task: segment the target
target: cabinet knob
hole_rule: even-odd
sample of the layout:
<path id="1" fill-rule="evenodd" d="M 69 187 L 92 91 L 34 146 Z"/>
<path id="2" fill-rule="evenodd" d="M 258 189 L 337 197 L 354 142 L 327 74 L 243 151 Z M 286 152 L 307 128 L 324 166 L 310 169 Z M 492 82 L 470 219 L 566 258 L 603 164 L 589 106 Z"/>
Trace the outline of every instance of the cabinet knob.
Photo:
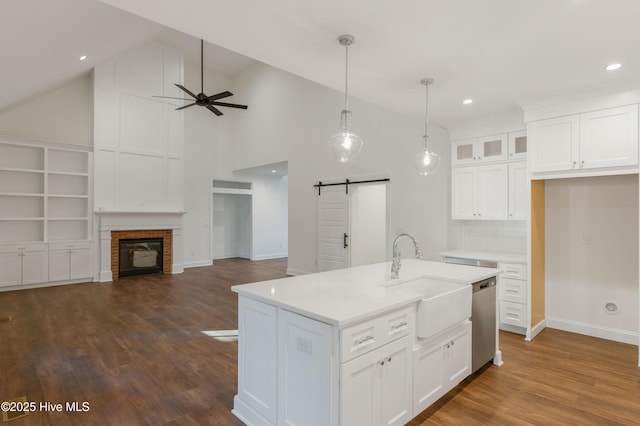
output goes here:
<path id="1" fill-rule="evenodd" d="M 379 361 L 378 360 L 378 364 L 382 366 L 384 365 L 385 361 L 383 360 Z"/>

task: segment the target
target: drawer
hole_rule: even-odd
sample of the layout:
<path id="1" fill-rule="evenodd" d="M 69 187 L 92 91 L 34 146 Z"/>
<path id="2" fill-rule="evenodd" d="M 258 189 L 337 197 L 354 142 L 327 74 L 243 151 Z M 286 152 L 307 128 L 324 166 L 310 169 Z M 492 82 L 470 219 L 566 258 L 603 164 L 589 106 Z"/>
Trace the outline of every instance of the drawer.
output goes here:
<path id="1" fill-rule="evenodd" d="M 500 296 L 500 300 L 505 301 L 518 303 L 523 304 L 527 304 L 527 282 L 522 280 L 513 279 L 507 278 L 502 278 L 499 280 Z"/>
<path id="2" fill-rule="evenodd" d="M 409 334 L 412 330 L 415 323 L 415 309 L 413 304 L 412 306 L 384 315 L 382 318 L 382 343 L 384 344 Z"/>
<path id="3" fill-rule="evenodd" d="M 504 301 L 500 301 L 500 323 L 526 328 L 527 317 L 526 306 L 521 304 L 510 302 Z"/>
<path id="4" fill-rule="evenodd" d="M 46 251 L 47 247 L 46 243 L 25 243 L 21 244 L 12 244 L 0 245 L 0 253 L 14 253 L 35 252 L 39 252 Z"/>
<path id="5" fill-rule="evenodd" d="M 505 271 L 499 276 L 502 278 L 510 278 L 514 279 L 527 280 L 527 271 L 526 264 L 520 264 L 502 263 L 498 266 Z"/>
<path id="6" fill-rule="evenodd" d="M 382 344 L 382 335 L 381 318 L 379 317 L 368 321 L 351 326 L 341 330 L 340 335 L 341 339 L 340 343 L 341 349 L 341 362 L 345 362 L 358 356 L 366 353 L 381 346 Z"/>
<path id="7" fill-rule="evenodd" d="M 87 241 L 78 241 L 74 242 L 63 242 L 49 243 L 49 250 L 62 250 L 83 249 L 89 249 L 91 246 L 91 242 Z"/>

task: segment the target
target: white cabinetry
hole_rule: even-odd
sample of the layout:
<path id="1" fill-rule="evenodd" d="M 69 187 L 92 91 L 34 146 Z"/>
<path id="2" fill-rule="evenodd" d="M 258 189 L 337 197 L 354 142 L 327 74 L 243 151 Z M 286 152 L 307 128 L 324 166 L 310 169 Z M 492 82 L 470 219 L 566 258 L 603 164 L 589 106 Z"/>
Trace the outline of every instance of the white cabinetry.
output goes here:
<path id="1" fill-rule="evenodd" d="M 499 161 L 503 161 L 507 159 L 507 134 L 494 135 L 455 141 L 452 142 L 452 165 L 462 165 L 481 162 Z"/>
<path id="2" fill-rule="evenodd" d="M 487 164 L 489 165 L 458 167 L 452 169 L 452 219 L 507 220 L 508 202 L 508 164 Z"/>
<path id="3" fill-rule="evenodd" d="M 414 348 L 413 364 L 414 375 L 413 386 L 413 416 L 417 415 L 449 391 L 471 373 L 471 322 L 467 322 L 420 343 Z"/>
<path id="4" fill-rule="evenodd" d="M 248 298 L 240 297 L 238 304 L 239 319 L 238 326 L 239 339 L 238 350 L 238 393 L 235 398 L 236 408 L 240 405 L 245 406 L 250 406 L 252 410 L 242 410 L 243 413 L 251 413 L 255 411 L 257 417 L 251 418 L 241 417 L 245 423 L 263 423 L 265 419 L 272 424 L 276 424 L 278 407 L 277 378 L 277 359 L 278 355 L 277 344 L 277 307 Z"/>
<path id="5" fill-rule="evenodd" d="M 524 160 L 527 155 L 527 136 L 525 130 L 497 135 L 457 141 L 452 141 L 451 216 L 453 220 L 525 220 L 528 216 L 527 166 Z"/>
<path id="6" fill-rule="evenodd" d="M 55 281 L 74 280 L 92 277 L 91 260 L 91 247 L 89 242 L 70 242 L 68 243 L 49 243 L 49 277 L 48 281 L 53 282 Z"/>
<path id="7" fill-rule="evenodd" d="M 342 425 L 362 424 L 375 425 L 403 425 L 412 418 L 412 336 L 408 336 L 415 319 L 413 306 L 348 328 L 341 331 L 342 362 L 340 380 L 340 417 Z M 353 353 L 364 353 L 354 358 Z"/>
<path id="8" fill-rule="evenodd" d="M 411 342 L 408 336 L 352 360 L 342 365 L 341 370 L 341 424 L 346 425 L 358 424 L 379 425 L 402 425 L 408 422 L 413 416 L 411 406 L 411 369 Z"/>
<path id="9" fill-rule="evenodd" d="M 23 244 L 19 245 L 8 245 L 0 246 L 0 287 L 9 287 L 13 286 L 39 283 L 47 281 L 47 253 L 45 244 Z"/>
<path id="10" fill-rule="evenodd" d="M 527 220 L 529 213 L 530 198 L 528 185 L 529 183 L 527 171 L 527 165 L 526 161 L 519 161 L 508 164 L 508 212 L 509 220 Z"/>
<path id="11" fill-rule="evenodd" d="M 525 330 L 529 328 L 528 313 L 529 308 L 528 301 L 527 270 L 526 264 L 502 263 L 498 266 L 505 271 L 500 275 L 499 286 L 499 308 L 500 328 L 509 331 L 525 334 Z"/>
<path id="12" fill-rule="evenodd" d="M 532 174 L 556 172 L 572 172 L 571 176 L 582 173 L 587 173 L 595 169 L 638 166 L 638 105 L 631 105 L 529 122 L 528 131 L 530 139 L 530 165 Z"/>
<path id="13" fill-rule="evenodd" d="M 20 265 L 18 274 L 9 279 L 9 270 L 1 272 L 5 277 L 0 279 L 4 286 L 45 283 L 50 280 L 57 281 L 91 277 L 90 241 L 91 217 L 90 213 L 91 163 L 89 148 L 5 138 L 0 138 L 0 248 L 5 266 L 9 261 L 9 253 L 26 244 L 31 248 L 35 242 L 36 251 L 29 249 L 18 254 L 21 265 L 30 264 L 29 268 Z M 63 248 L 55 243 L 78 239 L 83 247 L 74 247 L 73 251 L 62 252 Z M 48 253 L 48 242 L 54 242 L 51 246 L 52 254 Z M 48 272 L 47 265 L 53 267 Z"/>

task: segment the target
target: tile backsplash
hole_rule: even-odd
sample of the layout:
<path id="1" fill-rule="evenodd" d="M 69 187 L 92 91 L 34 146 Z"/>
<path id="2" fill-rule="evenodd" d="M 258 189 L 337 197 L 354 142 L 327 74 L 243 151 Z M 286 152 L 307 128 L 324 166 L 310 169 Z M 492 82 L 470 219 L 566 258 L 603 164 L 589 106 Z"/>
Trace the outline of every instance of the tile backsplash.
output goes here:
<path id="1" fill-rule="evenodd" d="M 526 254 L 527 246 L 527 234 L 526 221 L 456 221 L 450 222 L 449 249 L 462 249 L 492 251 L 519 254 Z"/>

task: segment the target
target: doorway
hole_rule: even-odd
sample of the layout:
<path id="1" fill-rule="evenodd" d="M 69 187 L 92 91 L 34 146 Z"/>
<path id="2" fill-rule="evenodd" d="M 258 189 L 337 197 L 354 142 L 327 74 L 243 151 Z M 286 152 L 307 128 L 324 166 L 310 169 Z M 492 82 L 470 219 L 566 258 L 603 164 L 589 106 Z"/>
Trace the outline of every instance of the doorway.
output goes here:
<path id="1" fill-rule="evenodd" d="M 211 251 L 213 260 L 238 257 L 252 259 L 253 204 L 251 183 L 245 182 L 222 181 L 214 180 L 211 203 L 212 218 L 211 235 Z"/>
<path id="2" fill-rule="evenodd" d="M 319 272 L 381 262 L 385 261 L 388 225 L 388 187 L 387 182 L 375 182 L 349 185 L 347 190 L 345 185 L 326 186 L 321 188 L 318 198 L 317 225 L 317 268 Z"/>

